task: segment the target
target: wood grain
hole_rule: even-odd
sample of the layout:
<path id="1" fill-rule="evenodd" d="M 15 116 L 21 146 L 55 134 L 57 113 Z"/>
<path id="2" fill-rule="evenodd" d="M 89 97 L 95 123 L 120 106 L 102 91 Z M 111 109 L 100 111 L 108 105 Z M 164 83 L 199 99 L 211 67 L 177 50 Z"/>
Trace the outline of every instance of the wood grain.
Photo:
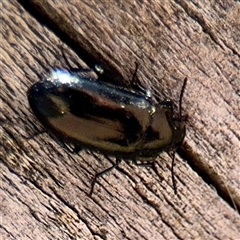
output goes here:
<path id="1" fill-rule="evenodd" d="M 0 117 L 1 129 L 0 213 L 3 220 L 0 224 L 0 235 L 6 239 L 238 239 L 240 227 L 239 211 L 240 207 L 240 158 L 239 154 L 240 138 L 240 47 L 240 3 L 236 1 L 167 1 L 105 1 L 55 1 L 33 0 L 31 1 L 2 1 L 1 14 L 2 23 L 0 43 L 1 47 L 1 112 Z M 138 78 L 147 88 L 151 88 L 162 98 L 171 98 L 177 103 L 182 83 L 185 76 L 189 79 L 183 103 L 183 112 L 187 114 L 187 133 L 185 141 L 178 153 L 175 169 L 178 191 L 178 195 L 174 195 L 170 174 L 171 160 L 165 152 L 156 159 L 156 169 L 137 167 L 125 161 L 121 166 L 121 172 L 115 170 L 99 180 L 92 198 L 88 197 L 91 181 L 95 173 L 101 171 L 112 164 L 103 155 L 82 151 L 79 155 L 69 153 L 58 140 L 45 133 L 35 136 L 38 131 L 43 129 L 32 113 L 27 101 L 26 90 L 34 83 L 44 78 L 47 71 L 57 66 L 66 67 L 61 51 L 62 47 L 72 63 L 80 62 L 84 66 L 82 60 L 90 66 L 97 62 L 103 63 L 106 70 L 105 78 L 113 83 L 125 85 L 129 84 L 136 61 L 140 64 Z"/>

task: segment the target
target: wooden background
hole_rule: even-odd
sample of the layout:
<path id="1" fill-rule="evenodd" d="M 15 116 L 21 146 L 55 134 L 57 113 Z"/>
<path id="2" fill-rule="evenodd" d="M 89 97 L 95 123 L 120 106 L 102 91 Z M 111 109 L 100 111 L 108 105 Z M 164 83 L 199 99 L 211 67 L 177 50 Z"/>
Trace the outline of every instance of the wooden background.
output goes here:
<path id="1" fill-rule="evenodd" d="M 205 0 L 121 1 L 106 0 L 60 1 L 33 0 L 11 1 L 4 0 L 0 3 L 1 25 L 0 29 L 1 99 L 0 127 L 1 131 L 0 151 L 1 163 L 0 180 L 0 236 L 4 239 L 134 239 L 240 239 L 240 219 L 239 215 L 240 203 L 240 152 L 240 2 L 232 0 L 204 1 Z M 47 134 L 34 135 L 43 129 L 33 114 L 28 104 L 26 92 L 31 85 L 44 78 L 45 74 L 52 68 L 66 66 L 61 53 L 62 47 L 72 63 L 79 62 L 83 66 L 81 59 L 91 67 L 94 63 L 102 63 L 105 68 L 105 79 L 115 84 L 128 85 L 137 61 L 140 65 L 138 77 L 142 84 L 153 89 L 164 98 L 171 98 L 177 102 L 184 77 L 189 79 L 183 103 L 183 112 L 188 115 L 187 126 L 187 134 L 182 148 L 178 151 L 175 169 L 178 191 L 178 195 L 173 194 L 170 168 L 171 160 L 165 152 L 156 159 L 156 170 L 140 167 L 124 162 L 120 167 L 127 175 L 115 170 L 98 181 L 92 198 L 88 197 L 91 181 L 95 173 L 100 171 L 111 165 L 106 158 L 95 153 L 82 152 L 78 155 L 69 153 L 58 141 Z"/>

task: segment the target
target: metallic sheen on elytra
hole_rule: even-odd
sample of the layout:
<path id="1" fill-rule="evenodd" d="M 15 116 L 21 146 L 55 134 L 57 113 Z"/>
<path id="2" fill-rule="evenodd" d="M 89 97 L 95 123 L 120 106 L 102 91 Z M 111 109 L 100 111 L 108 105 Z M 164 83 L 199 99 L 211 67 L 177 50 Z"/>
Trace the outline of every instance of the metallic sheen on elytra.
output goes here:
<path id="1" fill-rule="evenodd" d="M 108 84 L 104 82 L 84 76 L 80 73 L 73 73 L 66 70 L 57 69 L 50 72 L 46 79 L 35 84 L 28 90 L 28 100 L 33 111 L 43 125 L 65 142 L 73 145 L 76 147 L 89 149 L 120 158 L 145 158 L 157 156 L 159 152 L 174 150 L 182 143 L 185 135 L 185 126 L 181 120 L 174 118 L 172 101 L 165 101 L 160 103 L 156 103 L 144 93 L 135 90 L 123 88 Z"/>

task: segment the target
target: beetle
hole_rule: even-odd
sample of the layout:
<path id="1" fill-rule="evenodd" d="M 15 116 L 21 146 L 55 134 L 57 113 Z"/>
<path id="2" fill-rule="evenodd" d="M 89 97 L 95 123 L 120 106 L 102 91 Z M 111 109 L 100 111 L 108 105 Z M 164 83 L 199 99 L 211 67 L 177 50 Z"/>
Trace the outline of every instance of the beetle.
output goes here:
<path id="1" fill-rule="evenodd" d="M 90 196 L 92 193 L 96 179 L 119 165 L 122 159 L 129 159 L 136 163 L 138 159 L 144 159 L 145 162 L 149 162 L 163 151 L 171 152 L 176 150 L 182 143 L 185 136 L 185 124 L 182 120 L 181 111 L 181 104 L 184 90 L 186 86 L 187 78 L 185 78 L 181 92 L 179 104 L 179 116 L 174 116 L 173 106 L 173 102 L 169 100 L 157 102 L 146 92 L 138 90 L 132 88 L 128 89 L 124 87 L 116 86 L 84 75 L 85 70 L 71 71 L 63 69 L 55 69 L 50 72 L 45 79 L 36 83 L 30 87 L 27 94 L 29 103 L 32 110 L 41 123 L 52 133 L 64 142 L 72 145 L 77 149 L 86 149 L 99 152 L 105 155 L 116 157 L 116 163 L 111 167 L 95 175 L 92 185 Z M 174 186 L 176 185 L 172 176 Z"/>

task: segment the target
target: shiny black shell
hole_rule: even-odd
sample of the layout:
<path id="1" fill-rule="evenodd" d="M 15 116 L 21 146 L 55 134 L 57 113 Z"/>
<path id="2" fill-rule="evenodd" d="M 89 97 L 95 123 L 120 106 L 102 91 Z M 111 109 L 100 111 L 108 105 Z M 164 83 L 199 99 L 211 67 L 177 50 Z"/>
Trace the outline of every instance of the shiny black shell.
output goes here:
<path id="1" fill-rule="evenodd" d="M 46 79 L 35 84 L 28 89 L 28 97 L 29 103 L 33 111 L 42 124 L 51 132 L 65 142 L 73 145 L 78 148 L 84 148 L 121 158 L 145 158 L 157 156 L 159 152 L 173 150 L 181 144 L 185 135 L 185 125 L 178 119 L 174 120 L 172 103 L 168 101 L 156 103 L 150 98 L 142 93 L 132 89 L 128 89 L 114 86 L 101 81 L 83 76 L 81 73 L 73 73 L 61 69 L 57 69 L 50 72 Z"/>

